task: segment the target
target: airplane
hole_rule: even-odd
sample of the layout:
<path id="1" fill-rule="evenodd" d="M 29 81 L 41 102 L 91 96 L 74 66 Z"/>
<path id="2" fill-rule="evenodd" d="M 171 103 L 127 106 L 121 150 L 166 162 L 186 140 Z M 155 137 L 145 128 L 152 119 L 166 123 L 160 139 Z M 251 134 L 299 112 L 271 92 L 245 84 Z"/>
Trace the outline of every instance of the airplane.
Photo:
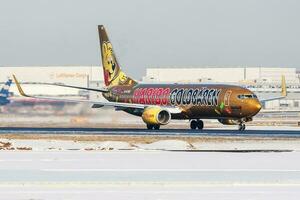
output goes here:
<path id="1" fill-rule="evenodd" d="M 12 80 L 10 77 L 6 82 L 2 88 L 0 92 L 0 106 L 2 106 L 6 105 L 10 103 L 10 100 L 8 99 L 9 95 L 9 89 L 11 85 L 12 81 Z"/>
<path id="2" fill-rule="evenodd" d="M 117 110 L 121 110 L 133 115 L 141 117 L 149 130 L 159 130 L 160 126 L 168 124 L 172 119 L 181 120 L 190 120 L 190 128 L 202 130 L 204 126 L 202 119 L 216 119 L 221 123 L 227 125 L 238 125 L 238 130 L 242 131 L 245 130 L 245 123 L 251 121 L 256 114 L 261 110 L 261 106 L 264 102 L 276 99 L 281 99 L 287 96 L 284 76 L 282 80 L 282 89 L 281 96 L 272 98 L 259 100 L 255 94 L 249 90 L 240 86 L 224 84 L 181 84 L 177 83 L 171 84 L 150 84 L 140 83 L 126 75 L 121 69 L 106 31 L 103 25 L 99 25 L 98 28 L 105 88 L 88 88 L 69 85 L 57 84 L 52 84 L 54 85 L 100 92 L 108 102 L 88 100 L 74 100 L 32 96 L 25 93 L 22 88 L 16 77 L 13 75 L 16 84 L 21 95 L 32 98 L 38 98 L 56 100 L 63 100 L 69 102 L 85 102 L 93 104 L 91 108 L 100 108 L 104 106 L 109 106 L 113 107 Z"/>

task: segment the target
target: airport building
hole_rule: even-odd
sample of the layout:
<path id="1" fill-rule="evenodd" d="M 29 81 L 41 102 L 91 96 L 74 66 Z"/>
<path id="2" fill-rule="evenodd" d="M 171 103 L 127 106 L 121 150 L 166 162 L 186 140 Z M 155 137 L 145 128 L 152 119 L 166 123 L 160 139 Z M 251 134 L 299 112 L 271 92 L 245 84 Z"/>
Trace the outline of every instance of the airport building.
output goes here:
<path id="1" fill-rule="evenodd" d="M 257 93 L 259 97 L 263 98 L 276 96 L 280 96 L 281 76 L 285 76 L 288 88 L 288 98 L 281 100 L 276 100 L 268 102 L 263 106 L 267 109 L 285 109 L 300 110 L 300 73 L 294 68 L 282 68 L 252 67 L 223 67 L 225 68 L 214 67 L 184 68 L 148 68 L 145 75 L 142 79 L 143 82 L 152 83 L 162 82 L 167 83 L 173 82 L 180 83 L 208 83 L 213 82 L 242 85 Z M 101 66 L 23 66 L 21 67 L 0 67 L 0 82 L 4 83 L 12 74 L 15 74 L 23 85 L 24 89 L 27 93 L 36 95 L 59 96 L 66 96 L 76 98 L 86 98 L 103 100 L 102 94 L 95 92 L 90 92 L 69 88 L 58 87 L 56 86 L 42 85 L 45 83 L 58 83 L 86 87 L 99 88 L 103 87 L 103 72 Z M 20 98 L 16 87 L 13 84 L 11 91 L 14 98 Z"/>
<path id="2" fill-rule="evenodd" d="M 142 78 L 144 82 L 204 82 L 234 83 L 257 84 L 281 84 L 281 76 L 284 75 L 288 84 L 299 84 L 300 77 L 296 72 L 296 68 L 278 68 L 256 67 L 240 67 L 230 68 L 226 67 L 222 68 L 218 67 L 203 67 L 199 68 L 148 68 L 146 72 L 146 76 Z"/>
<path id="3" fill-rule="evenodd" d="M 53 86 L 43 85 L 45 83 L 54 83 L 65 84 L 84 87 L 89 87 L 89 83 L 93 83 L 97 86 L 102 88 L 103 79 L 102 66 L 23 66 L 21 67 L 0 67 L 0 81 L 4 83 L 7 79 L 7 77 L 12 77 L 12 73 L 16 75 L 23 87 L 25 91 L 31 94 L 38 95 L 63 96 L 71 96 L 78 97 L 87 95 L 83 92 L 75 89 Z M 14 96 L 18 96 L 18 92 L 16 87 L 12 84 L 11 91 Z"/>

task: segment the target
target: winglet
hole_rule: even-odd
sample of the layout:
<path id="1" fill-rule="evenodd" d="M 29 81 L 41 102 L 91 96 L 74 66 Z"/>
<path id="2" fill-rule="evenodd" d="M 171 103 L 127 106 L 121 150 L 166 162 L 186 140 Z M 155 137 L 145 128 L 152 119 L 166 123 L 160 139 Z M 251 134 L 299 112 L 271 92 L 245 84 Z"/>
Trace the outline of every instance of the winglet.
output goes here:
<path id="1" fill-rule="evenodd" d="M 19 92 L 21 95 L 27 97 L 31 97 L 26 94 L 25 93 L 22 88 L 20 84 L 14 74 L 13 77 L 13 78 L 15 82 Z"/>
<path id="2" fill-rule="evenodd" d="M 287 92 L 286 85 L 285 77 L 286 76 L 282 75 L 281 86 L 281 96 L 286 97 L 287 96 Z"/>
<path id="3" fill-rule="evenodd" d="M 260 102 L 263 103 L 269 101 L 277 100 L 279 99 L 283 99 L 287 97 L 287 89 L 286 84 L 285 77 L 286 76 L 282 75 L 281 80 L 281 95 L 278 97 L 274 97 L 265 99 L 261 99 Z"/>

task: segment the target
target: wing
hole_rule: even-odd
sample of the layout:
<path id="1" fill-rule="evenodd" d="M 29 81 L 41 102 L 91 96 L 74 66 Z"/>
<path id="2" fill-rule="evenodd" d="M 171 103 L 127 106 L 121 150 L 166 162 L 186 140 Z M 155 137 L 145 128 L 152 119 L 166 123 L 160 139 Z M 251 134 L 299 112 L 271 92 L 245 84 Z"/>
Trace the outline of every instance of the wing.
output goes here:
<path id="1" fill-rule="evenodd" d="M 278 96 L 280 97 L 275 97 L 263 99 L 260 99 L 260 102 L 263 103 L 269 101 L 278 100 L 286 98 L 286 96 Z"/>
<path id="2" fill-rule="evenodd" d="M 44 83 L 43 83 L 41 84 L 46 85 L 50 85 L 62 87 L 66 87 L 70 88 L 79 89 L 87 90 L 91 91 L 102 92 L 104 93 L 109 92 L 107 88 L 103 88 L 99 89 L 97 88 L 93 88 L 81 87 L 69 85 L 61 84 Z"/>
<path id="3" fill-rule="evenodd" d="M 109 106 L 119 108 L 128 108 L 145 109 L 146 107 L 155 106 L 155 105 L 136 104 L 130 103 L 113 102 L 109 102 L 86 100 L 77 100 L 71 99 L 55 98 L 38 96 L 32 96 L 25 93 L 22 88 L 14 74 L 13 76 L 14 80 L 17 86 L 17 88 L 19 92 L 22 96 L 31 98 L 42 99 L 57 101 L 61 101 L 75 103 L 86 103 L 93 104 L 92 108 L 99 108 L 105 106 Z M 181 113 L 182 111 L 181 109 L 177 107 L 167 106 L 159 106 L 162 108 L 167 110 L 171 113 Z"/>
<path id="4" fill-rule="evenodd" d="M 281 85 L 281 96 L 269 98 L 263 99 L 260 100 L 261 104 L 262 103 L 269 101 L 282 99 L 286 98 L 287 94 L 286 84 L 285 77 L 286 76 L 282 76 Z"/>
<path id="5" fill-rule="evenodd" d="M 283 110 L 278 109 L 274 110 L 261 110 L 260 113 L 285 113 L 283 114 L 288 113 L 300 113 L 300 109 L 285 109 Z"/>

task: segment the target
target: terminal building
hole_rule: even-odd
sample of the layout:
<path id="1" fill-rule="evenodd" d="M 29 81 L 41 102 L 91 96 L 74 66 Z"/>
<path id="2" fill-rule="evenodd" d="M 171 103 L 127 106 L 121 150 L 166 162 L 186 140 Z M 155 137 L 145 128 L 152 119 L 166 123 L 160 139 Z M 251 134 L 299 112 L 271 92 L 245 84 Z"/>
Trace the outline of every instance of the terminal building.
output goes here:
<path id="1" fill-rule="evenodd" d="M 143 77 L 143 82 L 208 82 L 231 83 L 236 83 L 253 85 L 260 84 L 272 84 L 276 85 L 281 83 L 281 76 L 284 75 L 288 84 L 299 84 L 300 77 L 296 72 L 296 68 L 278 68 L 256 67 L 237 67 L 233 68 L 207 67 L 202 67 L 200 68 L 148 68 L 145 77 Z"/>
<path id="2" fill-rule="evenodd" d="M 27 93 L 35 95 L 65 96 L 81 97 L 87 94 L 83 92 L 75 89 L 54 86 L 42 85 L 45 83 L 52 83 L 63 84 L 86 87 L 90 87 L 89 83 L 97 83 L 95 86 L 102 87 L 103 82 L 103 78 L 102 67 L 98 66 L 24 66 L 20 67 L 0 67 L 0 82 L 6 82 L 7 78 L 12 76 L 14 73 L 22 84 L 22 86 Z M 18 90 L 13 84 L 10 90 L 14 96 L 18 96 Z"/>
<path id="3" fill-rule="evenodd" d="M 146 75 L 142 78 L 142 82 L 153 83 L 215 83 L 213 82 L 240 85 L 246 87 L 255 92 L 259 97 L 263 98 L 275 96 L 279 96 L 281 88 L 281 78 L 284 74 L 287 83 L 288 91 L 288 97 L 285 99 L 267 102 L 264 106 L 265 109 L 282 110 L 300 110 L 300 74 L 296 68 L 285 68 L 255 67 L 211 67 L 185 68 L 182 67 L 178 68 L 147 68 Z M 4 83 L 9 76 L 15 74 L 23 85 L 25 91 L 30 94 L 66 97 L 103 100 L 102 94 L 95 92 L 90 92 L 69 88 L 65 88 L 56 86 L 42 85 L 45 83 L 56 83 L 87 87 L 98 88 L 103 87 L 103 72 L 101 66 L 23 66 L 21 67 L 0 67 L 0 82 Z M 12 86 L 11 90 L 13 98 L 20 98 L 16 87 Z"/>

